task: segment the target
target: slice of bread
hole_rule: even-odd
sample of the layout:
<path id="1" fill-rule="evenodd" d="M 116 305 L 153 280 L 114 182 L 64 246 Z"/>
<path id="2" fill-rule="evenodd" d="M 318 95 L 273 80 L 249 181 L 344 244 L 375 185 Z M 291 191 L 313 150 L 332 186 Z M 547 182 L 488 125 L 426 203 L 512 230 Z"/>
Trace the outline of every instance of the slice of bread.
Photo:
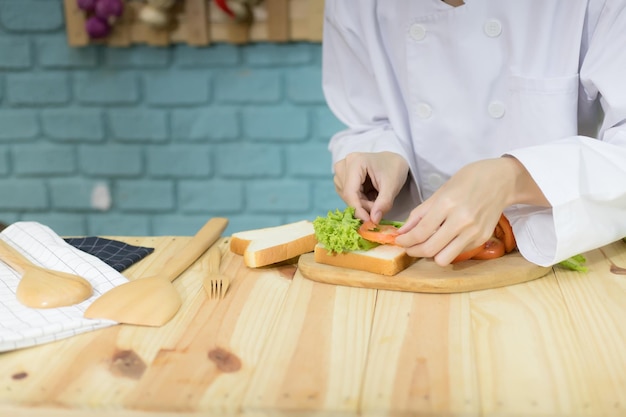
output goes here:
<path id="1" fill-rule="evenodd" d="M 390 276 L 394 275 L 412 265 L 417 259 L 406 254 L 405 248 L 393 245 L 381 245 L 366 251 L 355 251 L 340 253 L 331 253 L 319 242 L 314 249 L 314 260 L 319 263 L 380 274 Z"/>
<path id="2" fill-rule="evenodd" d="M 308 252 L 312 252 L 317 242 L 312 222 L 307 220 L 277 226 L 233 233 L 230 242 L 230 250 L 239 255 L 243 255 L 245 264 L 249 267 L 256 268 L 284 261 Z"/>

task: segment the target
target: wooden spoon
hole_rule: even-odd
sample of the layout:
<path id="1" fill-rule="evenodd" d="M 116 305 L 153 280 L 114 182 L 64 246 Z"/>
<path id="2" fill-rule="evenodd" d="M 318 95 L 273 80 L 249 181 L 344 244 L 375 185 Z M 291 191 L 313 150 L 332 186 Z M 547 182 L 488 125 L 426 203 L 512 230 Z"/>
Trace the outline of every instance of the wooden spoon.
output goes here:
<path id="1" fill-rule="evenodd" d="M 22 275 L 16 291 L 17 299 L 26 306 L 34 308 L 53 308 L 77 304 L 89 298 L 93 292 L 91 284 L 82 277 L 64 272 L 47 269 L 34 264 L 6 242 L 0 239 L 0 259 L 16 271 Z"/>
<path id="2" fill-rule="evenodd" d="M 210 247 L 218 240 L 228 223 L 228 218 L 212 218 L 206 223 L 180 252 L 170 260 L 158 275 L 134 280 L 114 288 L 110 290 L 95 300 L 85 311 L 84 316 L 88 318 L 96 318 L 109 319 L 121 323 L 149 326 L 160 326 L 168 322 L 180 308 L 182 301 L 172 282 L 193 263 Z"/>

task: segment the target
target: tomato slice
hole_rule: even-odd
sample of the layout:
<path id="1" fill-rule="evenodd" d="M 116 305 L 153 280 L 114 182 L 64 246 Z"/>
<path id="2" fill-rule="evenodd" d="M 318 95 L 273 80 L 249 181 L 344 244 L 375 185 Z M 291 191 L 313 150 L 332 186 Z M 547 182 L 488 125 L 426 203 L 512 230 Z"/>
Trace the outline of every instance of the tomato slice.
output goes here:
<path id="1" fill-rule="evenodd" d="M 491 237 L 481 248 L 483 249 L 477 253 L 472 259 L 481 260 L 485 260 L 498 258 L 504 256 L 505 252 L 505 246 L 503 242 L 499 239 L 495 237 Z"/>
<path id="2" fill-rule="evenodd" d="M 395 226 L 391 225 L 378 225 L 371 221 L 367 221 L 362 224 L 358 230 L 359 235 L 365 239 L 369 241 L 378 243 L 383 244 L 395 244 L 395 238 L 399 235 L 398 230 Z"/>
<path id="3" fill-rule="evenodd" d="M 502 214 L 499 220 L 493 235 L 504 243 L 505 252 L 508 253 L 515 249 L 516 245 L 516 241 L 513 232 L 512 228 L 507 218 Z"/>
<path id="4" fill-rule="evenodd" d="M 513 251 L 516 247 L 516 243 L 512 228 L 507 218 L 502 214 L 495 229 L 492 237 L 486 242 L 484 244 L 470 250 L 463 252 L 456 257 L 452 262 L 452 264 L 470 259 L 484 260 L 497 258 L 502 256 L 506 253 Z"/>
<path id="5" fill-rule="evenodd" d="M 464 261 L 470 259 L 471 259 L 477 254 L 483 250 L 484 245 L 480 245 L 480 246 L 474 248 L 463 252 L 460 254 L 451 262 L 452 264 Z"/>

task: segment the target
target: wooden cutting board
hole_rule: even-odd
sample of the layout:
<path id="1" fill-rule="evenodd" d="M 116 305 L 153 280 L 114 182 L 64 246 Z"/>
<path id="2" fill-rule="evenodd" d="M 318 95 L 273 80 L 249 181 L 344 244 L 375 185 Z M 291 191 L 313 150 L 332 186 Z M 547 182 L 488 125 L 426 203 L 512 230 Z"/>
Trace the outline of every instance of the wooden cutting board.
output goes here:
<path id="1" fill-rule="evenodd" d="M 499 258 L 487 261 L 471 260 L 444 267 L 439 266 L 431 259 L 420 259 L 412 265 L 394 276 L 387 276 L 345 268 L 318 263 L 314 259 L 314 253 L 308 253 L 300 256 L 298 266 L 300 271 L 303 276 L 314 281 L 346 286 L 390 290 L 430 293 L 452 293 L 472 291 L 506 286 L 525 282 L 539 278 L 551 271 L 551 267 L 543 267 L 530 263 L 516 251 Z"/>

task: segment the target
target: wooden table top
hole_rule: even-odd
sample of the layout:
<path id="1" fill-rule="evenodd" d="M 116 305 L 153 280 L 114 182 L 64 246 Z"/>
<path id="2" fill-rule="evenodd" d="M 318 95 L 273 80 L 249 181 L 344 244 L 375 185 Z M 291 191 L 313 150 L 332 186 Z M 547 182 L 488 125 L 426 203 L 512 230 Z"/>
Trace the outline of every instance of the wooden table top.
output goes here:
<path id="1" fill-rule="evenodd" d="M 174 283 L 185 301 L 175 318 L 161 328 L 118 325 L 44 345 L 0 354 L 0 415 L 25 416 L 120 415 L 286 415 L 352 416 L 361 415 L 508 416 L 626 416 L 626 276 L 610 272 L 611 262 L 626 267 L 626 243 L 621 241 L 587 253 L 589 274 L 555 268 L 544 278 L 508 287 L 459 294 L 425 294 L 344 287 L 314 282 L 302 277 L 294 264 L 252 270 L 244 266 L 241 257 L 226 251 L 221 270 L 233 278 L 227 296 L 222 300 L 209 300 L 202 288 L 202 276 L 207 270 L 206 258 L 201 258 Z M 115 238 L 133 244 L 156 247 L 155 252 L 125 272 L 130 279 L 155 272 L 190 238 L 180 237 Z"/>

